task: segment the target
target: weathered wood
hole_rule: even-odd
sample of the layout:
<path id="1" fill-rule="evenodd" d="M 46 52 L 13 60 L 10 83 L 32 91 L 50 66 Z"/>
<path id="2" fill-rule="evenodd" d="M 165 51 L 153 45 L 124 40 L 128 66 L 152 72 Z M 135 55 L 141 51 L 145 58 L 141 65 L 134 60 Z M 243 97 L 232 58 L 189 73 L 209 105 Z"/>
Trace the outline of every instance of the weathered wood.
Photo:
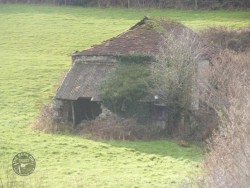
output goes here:
<path id="1" fill-rule="evenodd" d="M 74 105 L 74 101 L 71 101 L 72 114 L 73 126 L 75 126 L 75 114 Z"/>
<path id="2" fill-rule="evenodd" d="M 198 0 L 195 0 L 195 10 L 199 9 L 198 8 Z"/>

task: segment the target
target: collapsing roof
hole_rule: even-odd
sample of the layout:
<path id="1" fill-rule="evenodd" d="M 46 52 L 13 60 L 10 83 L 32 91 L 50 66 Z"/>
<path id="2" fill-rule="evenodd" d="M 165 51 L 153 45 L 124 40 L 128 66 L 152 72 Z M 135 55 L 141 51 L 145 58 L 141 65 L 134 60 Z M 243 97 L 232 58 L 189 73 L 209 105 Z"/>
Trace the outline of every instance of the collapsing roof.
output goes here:
<path id="1" fill-rule="evenodd" d="M 83 56 L 104 55 L 115 55 L 132 53 L 136 53 L 149 54 L 156 55 L 159 51 L 163 38 L 165 34 L 170 33 L 176 35 L 180 35 L 184 30 L 188 30 L 192 33 L 196 34 L 195 33 L 183 25 L 179 23 L 171 21 L 151 19 L 145 16 L 142 20 L 125 32 L 98 45 L 96 45 L 89 49 L 74 54 L 72 55 L 78 56 L 85 55 Z"/>
<path id="2" fill-rule="evenodd" d="M 81 97 L 92 98 L 92 100 L 100 101 L 98 94 L 98 88 L 102 82 L 107 76 L 107 74 L 111 72 L 114 68 L 114 64 L 106 63 L 74 63 L 71 69 L 70 70 L 67 74 L 63 82 L 63 83 L 57 92 L 55 98 L 59 99 L 76 100 Z"/>
<path id="3" fill-rule="evenodd" d="M 99 102 L 100 98 L 98 95 L 98 88 L 101 84 L 115 67 L 115 63 L 111 60 L 107 59 L 101 62 L 95 58 L 98 56 L 112 56 L 116 57 L 120 55 L 133 54 L 133 53 L 140 54 L 145 54 L 154 56 L 160 53 L 160 47 L 162 43 L 164 37 L 170 33 L 177 36 L 188 30 L 195 35 L 197 35 L 189 29 L 183 25 L 179 23 L 171 21 L 150 19 L 146 17 L 132 27 L 127 31 L 98 45 L 96 45 L 89 49 L 79 52 L 75 53 L 71 56 L 80 57 L 88 57 L 93 56 L 94 58 L 90 61 L 85 58 L 82 60 L 73 62 L 73 66 L 72 67 L 66 76 L 61 86 L 58 90 L 55 98 L 59 99 L 72 100 L 76 100 L 81 97 L 85 97 L 90 98 Z"/>

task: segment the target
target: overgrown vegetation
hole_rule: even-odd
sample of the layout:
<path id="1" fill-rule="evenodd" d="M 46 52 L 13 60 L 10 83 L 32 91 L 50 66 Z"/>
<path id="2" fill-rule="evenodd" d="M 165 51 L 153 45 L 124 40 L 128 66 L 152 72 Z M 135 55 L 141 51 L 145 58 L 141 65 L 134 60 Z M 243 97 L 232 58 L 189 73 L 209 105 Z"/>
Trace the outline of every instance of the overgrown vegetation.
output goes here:
<path id="1" fill-rule="evenodd" d="M 236 31 L 235 30 L 231 31 L 223 28 L 218 28 L 209 30 L 204 33 L 208 40 L 214 42 L 217 46 L 219 54 L 213 60 L 211 69 L 208 70 L 207 74 L 209 78 L 208 81 L 203 89 L 203 96 L 207 103 L 215 109 L 219 115 L 220 119 L 220 123 L 219 128 L 210 139 L 208 145 L 208 154 L 203 166 L 203 169 L 206 175 L 197 183 L 202 187 L 248 187 L 250 183 L 249 178 L 249 174 L 250 164 L 249 160 L 250 156 L 250 141 L 249 137 L 250 127 L 250 115 L 249 117 L 250 109 L 250 86 L 250 65 L 249 61 L 250 57 L 249 44 L 249 30 L 247 33 L 247 28 Z M 233 46 L 229 45 L 231 40 L 235 41 L 239 46 Z"/>
<path id="2" fill-rule="evenodd" d="M 125 55 L 119 57 L 120 61 L 118 64 L 116 69 L 102 85 L 100 89 L 100 94 L 103 100 L 103 104 L 109 109 L 118 114 L 123 115 L 129 115 L 138 119 L 143 119 L 147 118 L 149 111 L 146 104 L 141 103 L 138 101 L 147 95 L 147 85 L 149 81 L 150 72 L 149 68 L 149 64 L 152 60 L 152 58 L 147 56 L 141 55 L 131 54 L 133 55 Z"/>
<path id="3" fill-rule="evenodd" d="M 131 118 L 122 118 L 117 116 L 115 117 L 110 117 L 106 119 L 97 118 L 97 119 L 90 121 L 82 121 L 82 122 L 78 127 L 79 133 L 94 139 L 116 140 L 134 140 L 132 141 L 141 140 L 154 140 L 162 138 L 165 138 L 161 135 L 160 128 L 156 127 L 146 123 L 148 122 L 139 123 L 135 119 Z"/>
<path id="4" fill-rule="evenodd" d="M 54 121 L 52 115 L 52 109 L 50 104 L 47 104 L 42 107 L 38 115 L 32 125 L 32 127 L 36 132 L 36 130 L 41 131 L 47 133 L 64 133 L 62 134 L 71 133 L 75 133 L 74 126 L 69 123 L 65 124 Z"/>
<path id="5" fill-rule="evenodd" d="M 119 116 L 116 114 L 109 114 L 106 118 L 99 117 L 93 120 L 84 120 L 76 127 L 69 123 L 59 123 L 54 121 L 52 115 L 52 110 L 51 105 L 44 105 L 40 111 L 39 115 L 35 120 L 32 127 L 35 131 L 39 131 L 47 133 L 60 134 L 68 134 L 82 136 L 92 139 L 105 140 L 150 140 L 164 138 L 164 135 L 162 135 L 159 128 L 152 125 L 145 121 L 147 113 L 147 109 L 141 109 L 141 111 L 136 111 L 136 117 L 126 117 L 126 118 Z M 145 107 L 145 105 L 142 105 L 141 108 Z M 138 122 L 139 119 L 143 122 Z M 133 110 L 138 110 L 138 107 L 135 109 Z"/>
<path id="6" fill-rule="evenodd" d="M 150 88 L 150 92 L 154 95 L 158 95 L 160 101 L 171 108 L 173 113 L 188 113 L 192 109 L 195 104 L 192 104 L 197 97 L 197 72 L 199 61 L 201 61 L 203 56 L 205 52 L 205 49 L 197 36 L 193 33 L 187 30 L 182 33 L 177 37 L 172 33 L 163 41 L 161 49 L 161 53 L 158 59 L 158 62 L 152 65 L 152 70 L 151 77 L 154 87 Z"/>
<path id="7" fill-rule="evenodd" d="M 208 42 L 212 42 L 216 47 L 218 51 L 228 49 L 238 52 L 243 52 L 250 51 L 250 26 L 247 26 L 240 29 L 231 29 L 224 27 L 212 27 L 204 30 L 200 32 L 200 34 L 203 40 L 207 40 Z"/>
<path id="8" fill-rule="evenodd" d="M 167 140 L 153 141 L 109 141 L 105 142 L 92 140 L 71 135 L 53 134 L 45 134 L 41 132 L 31 130 L 29 125 L 34 121 L 42 104 L 46 103 L 54 95 L 55 85 L 60 75 L 70 67 L 70 59 L 69 54 L 74 51 L 89 47 L 124 31 L 137 22 L 145 15 L 175 19 L 194 29 L 202 28 L 213 25 L 222 25 L 232 27 L 241 27 L 250 22 L 249 11 L 215 11 L 211 12 L 201 11 L 166 10 L 120 9 L 98 9 L 90 8 L 86 9 L 74 7 L 37 6 L 17 5 L 0 5 L 0 39 L 1 43 L 0 58 L 0 91 L 0 130 L 1 134 L 0 143 L 0 178 L 4 186 L 13 179 L 7 179 L 6 169 L 16 177 L 17 181 L 31 187 L 99 187 L 177 187 L 189 174 L 196 175 L 199 171 L 198 165 L 203 157 L 200 148 L 194 145 L 188 148 L 184 148 L 172 141 Z M 33 175 L 24 178 L 16 175 L 11 168 L 12 157 L 21 151 L 30 152 L 35 158 L 38 165 Z"/>
<path id="9" fill-rule="evenodd" d="M 221 123 L 218 131 L 214 133 L 208 145 L 209 152 L 204 164 L 203 168 L 205 172 L 205 178 L 199 183 L 203 186 L 212 187 L 248 187 L 250 182 L 249 180 L 250 166 L 249 157 L 250 159 L 250 141 L 249 137 L 250 127 L 250 119 L 249 115 L 250 111 L 250 98 L 249 94 L 250 92 L 249 88 L 250 82 L 250 65 L 249 63 L 250 53 L 244 54 L 237 54 L 234 52 L 226 51 L 221 54 L 219 61 L 214 62 L 214 66 L 211 71 L 211 75 L 216 81 L 218 88 L 209 93 L 215 97 L 210 98 L 209 103 L 214 106 L 221 115 Z M 219 101 L 221 102 L 215 105 Z"/>
<path id="10" fill-rule="evenodd" d="M 159 34 L 166 35 L 166 30 L 163 26 L 158 23 L 157 22 L 155 19 L 151 18 L 150 19 L 145 21 L 145 27 L 149 28 L 147 29 L 152 29 L 158 32 Z M 173 22 L 172 20 L 168 20 L 169 22 Z"/>

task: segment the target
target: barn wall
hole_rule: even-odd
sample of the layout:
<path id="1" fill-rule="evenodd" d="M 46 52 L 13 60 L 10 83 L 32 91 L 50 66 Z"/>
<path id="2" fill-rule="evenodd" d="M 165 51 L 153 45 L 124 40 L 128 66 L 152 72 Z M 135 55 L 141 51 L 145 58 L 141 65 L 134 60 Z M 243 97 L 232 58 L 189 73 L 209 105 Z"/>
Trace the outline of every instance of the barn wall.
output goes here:
<path id="1" fill-rule="evenodd" d="M 192 90 L 192 98 L 191 109 L 192 111 L 196 111 L 199 110 L 200 102 L 201 98 L 200 93 L 200 89 L 206 89 L 206 88 L 208 84 L 208 70 L 210 66 L 209 65 L 209 61 L 207 60 L 201 60 L 198 64 L 198 74 L 195 81 L 196 85 L 193 85 Z"/>
<path id="2" fill-rule="evenodd" d="M 199 141 L 207 139 L 212 134 L 213 130 L 217 127 L 218 123 L 218 118 L 215 111 L 209 107 L 202 103 L 200 107 L 199 111 L 194 111 L 188 114 L 173 114 L 170 108 L 161 106 L 153 106 L 153 110 L 151 112 L 149 125 L 151 130 L 157 131 L 163 136 L 169 136 L 182 139 L 189 140 L 195 140 Z"/>
<path id="3" fill-rule="evenodd" d="M 52 107 L 52 111 L 53 115 L 52 113 L 53 120 L 55 120 L 57 122 L 63 123 L 67 123 L 69 119 L 71 104 L 70 102 L 72 101 L 69 100 L 53 99 Z"/>

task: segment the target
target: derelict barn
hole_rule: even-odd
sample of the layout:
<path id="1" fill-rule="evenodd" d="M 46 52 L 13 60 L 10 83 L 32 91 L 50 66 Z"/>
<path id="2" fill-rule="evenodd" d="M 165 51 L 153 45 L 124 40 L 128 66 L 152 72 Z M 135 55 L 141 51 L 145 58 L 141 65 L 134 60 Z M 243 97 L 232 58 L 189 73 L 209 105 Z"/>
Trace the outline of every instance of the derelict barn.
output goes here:
<path id="1" fill-rule="evenodd" d="M 96 45 L 91 48 L 81 52 L 77 52 L 72 55 L 72 66 L 58 90 L 54 98 L 53 112 L 54 119 L 63 122 L 74 122 L 72 123 L 77 124 L 84 120 L 92 120 L 102 113 L 101 99 L 98 93 L 98 89 L 102 83 L 115 68 L 120 55 L 133 54 L 143 54 L 154 57 L 160 53 L 159 49 L 164 38 L 164 32 L 171 33 L 175 35 L 179 35 L 185 30 L 189 30 L 189 29 L 178 23 L 160 20 L 153 20 L 146 17 L 145 18 L 125 32 L 98 45 Z M 163 119 L 165 111 L 163 107 L 161 106 L 155 108 L 159 118 L 160 122 L 164 122 Z M 143 101 L 146 102 L 154 103 L 154 95 L 149 99 Z"/>
<path id="2" fill-rule="evenodd" d="M 77 124 L 84 120 L 92 120 L 102 112 L 100 104 L 101 100 L 98 95 L 97 91 L 100 84 L 105 78 L 110 71 L 114 68 L 114 63 L 88 62 L 74 62 L 70 70 L 64 80 L 55 97 L 54 104 L 54 112 L 57 114 L 53 116 L 59 120 L 65 122 L 74 122 L 72 123 Z"/>

